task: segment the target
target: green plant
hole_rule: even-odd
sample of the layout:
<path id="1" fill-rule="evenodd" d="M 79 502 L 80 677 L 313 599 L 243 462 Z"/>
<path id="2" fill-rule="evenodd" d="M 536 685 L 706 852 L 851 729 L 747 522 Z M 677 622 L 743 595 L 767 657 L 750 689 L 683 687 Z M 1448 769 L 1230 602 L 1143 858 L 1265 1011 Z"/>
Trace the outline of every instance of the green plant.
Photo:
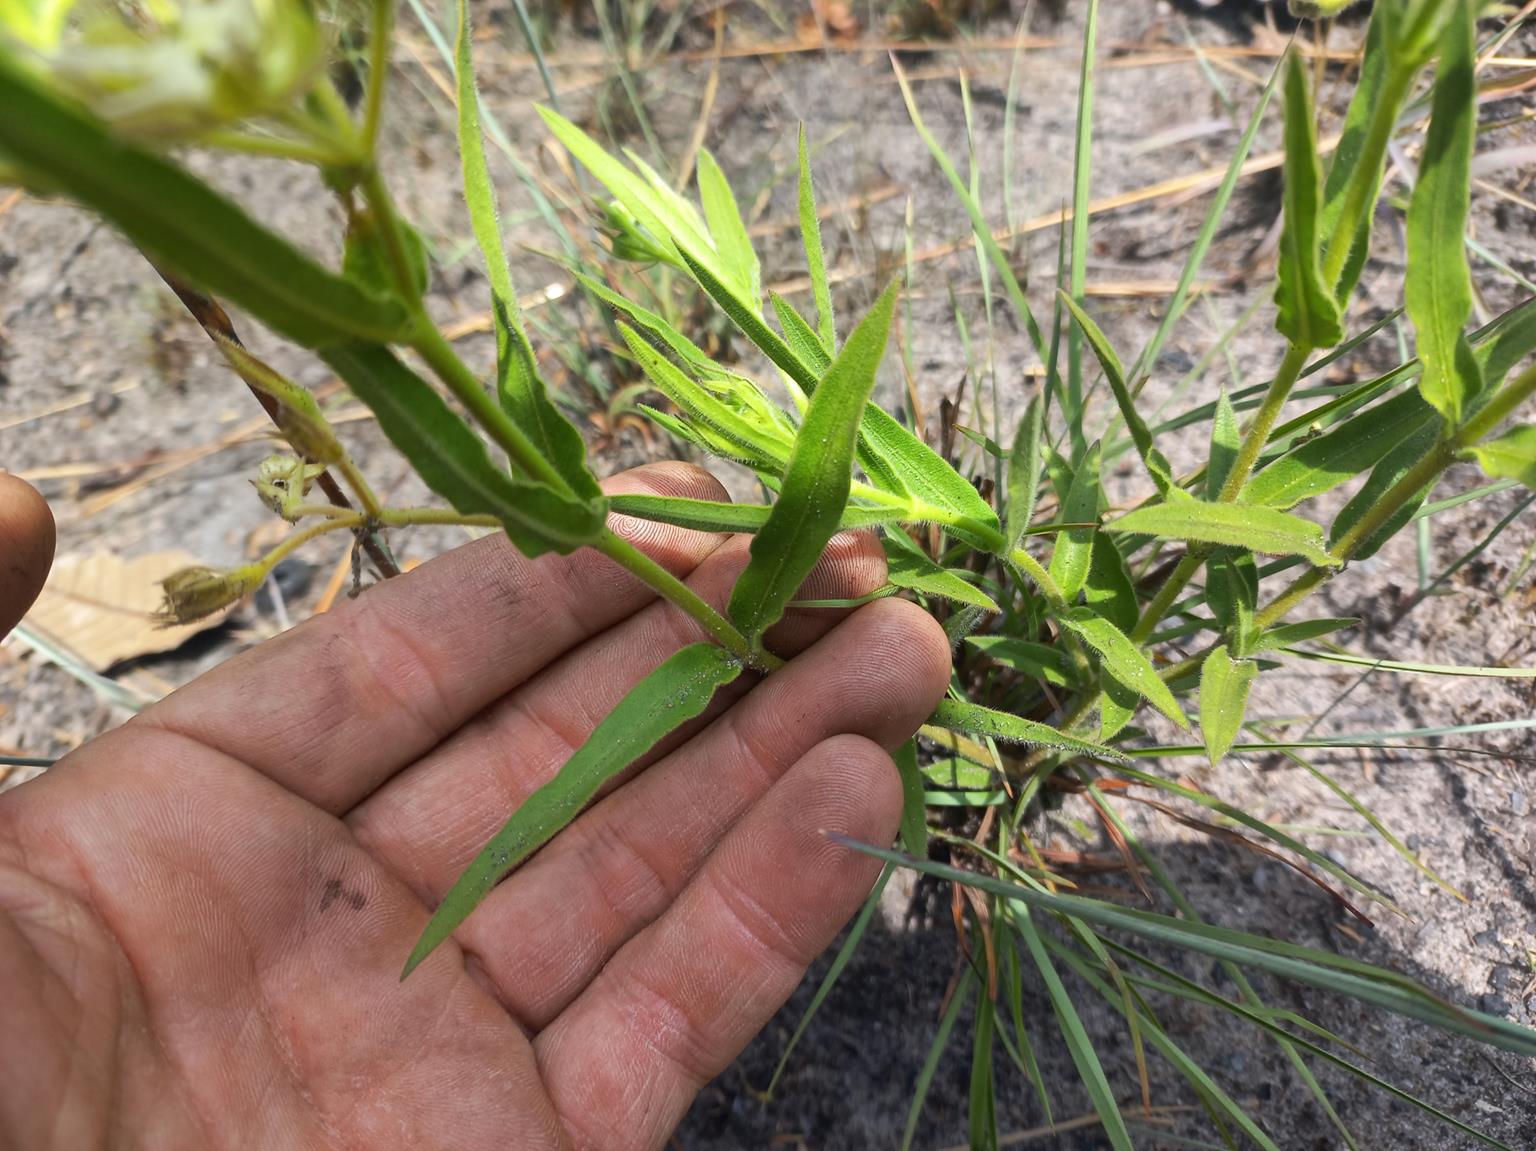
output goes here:
<path id="1" fill-rule="evenodd" d="M 1477 111 L 1473 0 L 1379 0 L 1342 142 L 1327 166 L 1318 154 L 1307 74 L 1295 55 L 1278 68 L 1241 142 L 1157 335 L 1128 366 L 1084 308 L 1095 11 L 1085 47 L 1074 215 L 1057 309 L 1042 326 L 966 181 L 928 130 L 898 69 L 914 125 L 970 215 L 981 256 L 1036 346 L 1046 380 L 1009 436 L 975 435 L 984 469 L 1004 477 L 995 506 L 957 468 L 871 399 L 896 308 L 895 286 L 839 341 L 804 135 L 799 142 L 799 210 L 815 315 L 762 290 L 759 261 L 725 174 L 701 151 L 696 206 L 636 154 L 621 162 L 553 109 L 542 113 L 551 132 L 612 198 L 602 214 L 616 253 L 693 281 L 777 372 L 786 404 L 738 367 L 718 363 L 672 322 L 583 272 L 582 286 L 616 312 L 627 353 L 668 406 L 645 409 L 671 435 L 753 471 L 769 497 L 760 505 L 600 494 L 577 429 L 553 403 L 517 309 L 484 148 L 464 0 L 453 54 L 465 197 L 490 284 L 498 347 L 494 389 L 488 392 L 426 315 L 424 244 L 396 210 L 376 161 L 393 5 L 372 4 L 361 115 L 351 113 L 322 69 L 320 24 L 303 5 L 231 3 L 285 49 L 277 61 L 237 44 L 225 56 L 201 50 L 192 16 L 219 4 L 155 11 L 159 43 L 178 68 L 113 78 L 89 49 L 123 34 L 94 24 L 72 34 L 58 4 L 10 0 L 0 61 L 0 163 L 23 184 L 91 207 L 143 249 L 197 311 L 234 370 L 268 402 L 295 456 L 267 463 L 258 482 L 264 500 L 303 528 L 260 562 L 229 573 L 197 568 L 166 581 L 168 612 L 196 616 L 246 594 L 288 551 L 323 533 L 449 522 L 501 529 L 528 555 L 593 548 L 621 564 L 699 622 L 713 639 L 670 657 L 607 717 L 556 778 L 518 810 L 452 889 L 404 967 L 407 976 L 501 878 L 559 830 L 600 788 L 747 670 L 769 675 L 782 664 L 764 640 L 835 531 L 859 527 L 883 533 L 893 593 L 912 594 L 942 615 L 959 651 L 953 688 L 921 733 L 935 761 L 903 748 L 905 854 L 852 846 L 976 891 L 973 954 L 1002 957 L 966 971 L 931 1054 L 927 1082 L 964 1004 L 975 1004 L 971 1143 L 996 1146 L 992 1069 L 999 1046 L 1049 1101 L 1019 1004 L 1028 956 L 1113 1147 L 1130 1147 L 1130 1131 L 1061 973 L 1069 970 L 1125 1015 L 1137 1060 L 1150 1045 L 1187 1079 L 1216 1126 L 1272 1148 L 1273 1140 L 1161 1027 L 1150 993 L 1215 1005 L 1269 1033 L 1352 1146 L 1304 1055 L 1377 1079 L 1336 1053 L 1326 1031 L 1261 1003 L 1245 968 L 1310 983 L 1524 1054 L 1536 1054 L 1536 1033 L 1453 1006 L 1386 969 L 1207 924 L 1116 812 L 1114 795 L 1130 787 L 1161 791 L 1206 808 L 1223 833 L 1250 834 L 1368 900 L 1386 898 L 1281 827 L 1133 763 L 1187 752 L 1135 723 L 1144 703 L 1183 730 L 1193 695 L 1203 750 L 1214 762 L 1237 746 L 1297 753 L 1304 746 L 1245 737 L 1248 693 L 1278 652 L 1327 656 L 1308 647 L 1351 620 L 1284 621 L 1317 587 L 1414 520 L 1452 462 L 1473 459 L 1493 478 L 1536 486 L 1536 427 L 1503 427 L 1536 390 L 1536 303 L 1529 301 L 1474 333 L 1465 232 Z M 1141 384 L 1182 312 L 1273 92 L 1283 92 L 1286 192 L 1276 304 L 1280 366 L 1270 383 L 1153 425 L 1136 403 Z M 1429 133 L 1408 214 L 1407 310 L 1420 357 L 1350 388 L 1300 388 L 1301 381 L 1369 339 L 1381 325 L 1348 336 L 1349 302 L 1366 258 L 1389 143 L 1432 61 Z M 348 212 L 342 269 L 326 268 L 256 222 L 167 154 L 170 143 L 226 148 L 317 164 Z M 206 293 L 224 297 L 332 366 L 449 509 L 383 507 L 310 396 L 245 350 Z M 1065 795 L 1086 803 L 1137 873 L 1162 888 L 1177 918 L 1066 894 L 1029 837 L 1031 817 Z M 610 510 L 705 530 L 753 533 L 751 558 L 723 615 L 607 528 Z M 1137 939 L 1216 957 L 1238 986 L 1237 1003 L 1168 970 Z M 1210 427 L 1209 465 L 1177 476 L 1156 439 L 1190 421 Z M 1109 508 L 1101 469 L 1129 452 L 1147 475 L 1144 499 Z M 1293 510 L 1361 476 L 1364 483 L 1326 528 Z M 1108 426 L 1096 424 L 1086 350 L 1115 400 Z M 985 813 L 972 825 L 929 821 L 928 805 Z M 459 406 L 396 354 L 412 351 Z M 869 918 L 866 910 L 833 968 L 824 995 Z M 1308 409 L 1282 422 L 1288 401 L 1305 398 Z M 329 504 L 307 498 L 324 478 Z M 931 860 L 930 836 L 953 862 Z"/>

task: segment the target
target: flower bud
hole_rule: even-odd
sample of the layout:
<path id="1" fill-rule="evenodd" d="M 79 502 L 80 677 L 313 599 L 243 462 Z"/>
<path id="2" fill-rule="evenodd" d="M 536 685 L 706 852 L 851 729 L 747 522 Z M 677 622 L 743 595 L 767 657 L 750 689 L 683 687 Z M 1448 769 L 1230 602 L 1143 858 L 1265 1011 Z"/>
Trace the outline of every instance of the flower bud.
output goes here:
<path id="1" fill-rule="evenodd" d="M 617 203 L 613 202 L 605 208 L 603 230 L 609 238 L 612 253 L 618 259 L 645 264 L 662 263 L 677 264 L 677 258 L 661 247 L 644 229 L 640 222 Z"/>
<path id="2" fill-rule="evenodd" d="M 237 569 L 220 570 L 202 566 L 195 566 L 177 571 L 162 581 L 165 601 L 155 618 L 164 626 L 192 623 L 231 606 L 258 588 L 267 573 L 258 565 L 248 565 Z"/>
<path id="3" fill-rule="evenodd" d="M 324 470 L 324 465 L 307 463 L 292 455 L 274 454 L 265 458 L 259 466 L 257 477 L 251 481 L 263 503 L 271 510 L 293 524 L 301 518 L 299 508 L 315 480 Z"/>
<path id="4" fill-rule="evenodd" d="M 1289 0 L 1289 9 L 1292 16 L 1299 19 L 1322 19 L 1335 17 L 1360 0 Z"/>

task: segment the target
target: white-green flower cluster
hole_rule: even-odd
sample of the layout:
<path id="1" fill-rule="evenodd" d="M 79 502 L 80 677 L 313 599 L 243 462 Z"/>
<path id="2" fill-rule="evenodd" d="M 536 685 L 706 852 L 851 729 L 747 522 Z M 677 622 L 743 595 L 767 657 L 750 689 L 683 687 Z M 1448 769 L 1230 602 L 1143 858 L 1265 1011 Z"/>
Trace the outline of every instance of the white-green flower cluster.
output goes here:
<path id="1" fill-rule="evenodd" d="M 329 36 L 308 0 L 86 0 L 0 0 L 0 51 L 19 55 L 125 134 L 170 141 L 193 138 L 212 129 L 290 108 L 310 88 L 323 64 Z"/>

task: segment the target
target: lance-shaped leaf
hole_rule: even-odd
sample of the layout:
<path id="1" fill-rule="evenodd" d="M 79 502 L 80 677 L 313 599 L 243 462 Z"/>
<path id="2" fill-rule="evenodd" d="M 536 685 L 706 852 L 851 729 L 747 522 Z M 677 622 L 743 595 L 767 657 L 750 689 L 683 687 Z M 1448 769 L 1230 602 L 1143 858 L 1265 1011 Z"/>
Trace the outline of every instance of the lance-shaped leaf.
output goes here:
<path id="1" fill-rule="evenodd" d="M 1058 617 L 1058 622 L 1098 653 L 1102 669 L 1106 675 L 1146 700 L 1181 727 L 1188 728 L 1188 722 L 1172 693 L 1159 677 L 1150 660 L 1123 632 L 1088 608 L 1075 608 Z"/>
<path id="2" fill-rule="evenodd" d="M 1410 389 L 1381 404 L 1360 413 L 1322 435 L 1306 441 L 1260 471 L 1243 490 L 1242 499 L 1246 502 L 1284 509 L 1328 491 L 1376 465 L 1387 454 L 1437 417 L 1416 391 Z"/>
<path id="3" fill-rule="evenodd" d="M 771 505 L 747 505 L 682 497 L 637 494 L 618 494 L 609 498 L 610 509 L 616 513 L 697 530 L 713 532 L 756 533 L 766 525 L 773 510 Z M 849 506 L 845 508 L 837 530 L 855 530 L 899 522 L 902 517 L 900 509 Z"/>
<path id="4" fill-rule="evenodd" d="M 1154 446 L 1152 434 L 1136 408 L 1120 358 L 1099 326 L 1067 292 L 1058 289 L 1058 297 L 1088 340 L 1110 386 L 1133 443 L 1160 494 L 1166 496 L 1173 484 L 1169 463 Z"/>
<path id="5" fill-rule="evenodd" d="M 1330 545 L 1338 543 L 1381 499 L 1399 481 L 1433 449 L 1440 436 L 1442 424 L 1437 414 L 1431 421 L 1386 455 L 1375 467 L 1360 490 L 1347 502 L 1330 527 Z M 1371 536 L 1355 548 L 1350 558 L 1357 560 L 1369 558 L 1414 516 L 1434 485 L 1432 481 Z"/>
<path id="6" fill-rule="evenodd" d="M 1258 673 L 1258 665 L 1250 660 L 1233 660 L 1224 644 L 1211 651 L 1202 665 L 1199 699 L 1199 707 L 1201 734 L 1210 762 L 1214 765 L 1222 759 L 1235 741 L 1245 716 L 1251 686 Z"/>
<path id="7" fill-rule="evenodd" d="M 572 273 L 582 286 L 626 317 L 632 325 L 671 349 L 680 360 L 698 372 L 716 371 L 720 370 L 704 351 L 660 315 L 618 294 L 605 284 L 583 273 L 579 269 L 571 268 Z"/>
<path id="8" fill-rule="evenodd" d="M 835 350 L 836 343 L 834 314 L 815 198 L 804 124 L 799 127 L 798 146 L 798 204 L 802 239 L 817 312 L 817 329 L 821 343 L 829 355 Z"/>
<path id="9" fill-rule="evenodd" d="M 1275 299 L 1278 311 L 1275 327 L 1295 345 L 1310 348 L 1334 346 L 1343 338 L 1339 309 L 1331 287 L 1325 284 L 1320 262 L 1318 226 L 1321 192 L 1314 114 L 1305 68 L 1299 53 L 1290 54 L 1285 84 L 1284 149 L 1284 220 L 1280 243 L 1278 277 Z"/>
<path id="10" fill-rule="evenodd" d="M 1264 632 L 1252 647 L 1255 652 L 1276 650 L 1359 625 L 1361 621 L 1357 618 L 1330 617 L 1281 625 Z"/>
<path id="11" fill-rule="evenodd" d="M 1536 488 L 1536 425 L 1524 425 L 1515 428 L 1500 438 L 1474 446 L 1471 451 L 1486 474 L 1494 478 L 1514 479 L 1529 487 Z"/>
<path id="12" fill-rule="evenodd" d="M 1060 686 L 1067 686 L 1075 677 L 1066 653 L 1057 647 L 1000 635 L 968 637 L 967 644 L 982 652 L 995 662 L 1036 680 L 1040 680 Z"/>
<path id="13" fill-rule="evenodd" d="M 899 837 L 902 845 L 907 852 L 921 858 L 928 855 L 928 834 L 924 788 L 924 778 L 919 767 L 915 740 L 908 739 L 893 755 L 902 784 L 903 796 L 903 807 Z"/>
<path id="14" fill-rule="evenodd" d="M 1391 115 L 1394 121 L 1410 85 L 1398 84 L 1388 90 L 1386 82 L 1392 63 L 1384 26 L 1396 17 L 1393 4 L 1376 4 L 1367 33 L 1364 55 L 1338 146 L 1334 152 L 1325 181 L 1322 211 L 1319 222 L 1320 234 L 1329 252 L 1341 244 L 1349 247 L 1338 282 L 1334 287 L 1334 297 L 1343 309 L 1359 279 L 1368 256 L 1372 224 L 1384 168 L 1382 154 L 1365 155 L 1371 122 L 1379 114 L 1378 107 L 1385 98 L 1395 100 Z M 1343 219 L 1348 190 L 1357 167 L 1364 162 L 1375 166 L 1370 194 L 1356 207 L 1350 220 Z"/>
<path id="15" fill-rule="evenodd" d="M 887 340 L 896 294 L 895 284 L 887 289 L 852 335 L 813 393 L 791 453 L 780 496 L 766 525 L 753 540 L 750 561 L 734 587 L 730 603 L 730 616 L 754 644 L 778 620 L 801 582 L 811 571 L 839 523 L 848 500 L 860 419 L 873 388 Z"/>
<path id="16" fill-rule="evenodd" d="M 915 500 L 965 521 L 958 524 L 951 519 L 944 523 L 949 533 L 981 550 L 992 552 L 1002 546 L 1003 541 L 996 513 L 969 482 L 912 432 L 876 404 L 868 404 L 864 413 L 861 428 L 864 446 L 884 470 L 896 477 L 902 494 L 910 494 Z M 926 519 L 919 508 L 917 518 Z"/>
<path id="17" fill-rule="evenodd" d="M 1209 457 L 1206 478 L 1206 492 L 1209 500 L 1216 501 L 1239 454 L 1241 447 L 1241 437 L 1234 408 L 1226 391 L 1222 389 L 1216 402 L 1210 433 Z"/>
<path id="18" fill-rule="evenodd" d="M 1320 526 L 1297 516 L 1271 508 L 1239 503 L 1211 503 L 1189 500 L 1175 504 L 1155 505 L 1135 510 L 1105 524 L 1104 531 L 1149 535 L 1164 538 L 1245 548 L 1265 554 L 1298 555 L 1319 566 L 1334 566 L 1338 562 L 1327 553 Z"/>
<path id="19" fill-rule="evenodd" d="M 1043 390 L 1032 398 L 1017 429 L 1008 464 L 1008 487 L 1006 517 L 1006 534 L 1009 550 L 1019 547 L 1029 530 L 1037 499 L 1039 483 L 1045 448 L 1045 396 Z"/>
<path id="20" fill-rule="evenodd" d="M 531 557 L 551 550 L 564 554 L 596 540 L 606 527 L 606 501 L 600 498 L 585 500 L 556 492 L 548 486 L 515 478 L 493 463 L 483 441 L 430 385 L 381 345 L 343 344 L 324 349 L 322 356 L 361 401 L 374 412 L 385 435 L 404 454 L 428 486 L 464 514 L 488 514 L 497 517 L 518 549 Z"/>
<path id="21" fill-rule="evenodd" d="M 522 321 L 501 234 L 495 193 L 485 155 L 472 51 L 472 33 L 467 0 L 457 0 L 458 30 L 455 52 L 459 141 L 464 194 L 473 232 L 484 260 L 491 287 L 497 350 L 497 394 L 503 409 L 577 494 L 588 499 L 600 495 L 598 482 L 586 465 L 584 444 L 578 431 L 551 402 Z"/>
<path id="22" fill-rule="evenodd" d="M 761 277 L 760 264 L 730 185 L 712 154 L 706 149 L 700 149 L 697 162 L 697 181 L 705 218 L 720 261 L 725 270 L 733 275 L 740 292 L 749 299 L 757 300 L 761 293 Z"/>
<path id="23" fill-rule="evenodd" d="M 175 163 L 117 138 L 85 111 L 48 93 L 20 71 L 13 55 L 0 54 L 0 153 L 51 190 L 62 192 L 106 218 L 135 244 L 203 289 L 240 305 L 277 332 L 310 349 L 355 339 L 385 342 L 406 338 L 412 318 L 402 302 L 377 295 L 357 283 L 327 270 Z"/>
<path id="24" fill-rule="evenodd" d="M 712 245 L 690 205 L 680 205 L 666 185 L 659 189 L 643 175 L 630 170 L 575 124 L 548 108 L 539 106 L 537 110 L 551 131 L 571 153 L 641 224 L 664 249 L 671 243 L 687 251 L 694 261 L 707 264 L 717 280 L 724 274 Z"/>
<path id="25" fill-rule="evenodd" d="M 1089 571 L 1083 588 L 1084 602 L 1100 615 L 1126 632 L 1135 626 L 1139 612 L 1135 591 L 1126 562 L 1114 540 L 1106 534 L 1094 533 Z"/>
<path id="26" fill-rule="evenodd" d="M 1474 302 L 1464 237 L 1470 205 L 1471 165 L 1477 127 L 1474 14 L 1469 0 L 1457 0 L 1441 33 L 1441 51 L 1430 122 L 1418 179 L 1407 213 L 1408 260 L 1405 289 L 1407 310 L 1415 328 L 1419 357 L 1423 366 L 1419 387 L 1425 399 L 1454 426 L 1481 387 L 1481 370 L 1463 331 Z"/>
<path id="27" fill-rule="evenodd" d="M 1099 480 L 1100 446 L 1096 441 L 1088 450 L 1073 476 L 1067 495 L 1061 506 L 1061 522 L 1086 526 L 1069 527 L 1057 535 L 1049 571 L 1066 600 L 1070 600 L 1081 590 L 1090 570 L 1093 543 L 1099 512 L 1100 484 Z"/>
<path id="28" fill-rule="evenodd" d="M 500 831 L 483 848 L 445 896 L 410 955 L 403 972 L 403 979 L 456 929 L 504 876 L 571 822 L 604 785 L 682 725 L 702 714 L 718 689 L 740 676 L 742 665 L 725 650 L 710 644 L 693 644 L 675 653 L 628 692 L 552 779 L 526 799 Z"/>
<path id="29" fill-rule="evenodd" d="M 1026 719 L 979 705 L 945 699 L 939 703 L 929 720 L 929 725 L 957 732 L 985 736 L 1005 742 L 1040 746 L 1113 761 L 1123 761 L 1126 757 L 1114 748 L 1070 735 L 1046 724 Z"/>
<path id="30" fill-rule="evenodd" d="M 822 344 L 820 336 L 789 302 L 775 292 L 770 292 L 770 299 L 785 337 L 799 358 L 819 374 L 830 365 L 831 356 Z"/>
<path id="31" fill-rule="evenodd" d="M 1484 376 L 1484 386 L 1491 388 L 1499 385 L 1511 369 L 1536 350 L 1536 298 L 1530 298 L 1498 317 L 1478 333 L 1474 340 L 1476 351 Z"/>
<path id="32" fill-rule="evenodd" d="M 895 586 L 979 608 L 990 613 L 998 613 L 1000 609 L 994 600 L 955 571 L 943 567 L 926 556 L 909 542 L 903 532 L 886 533 L 883 542 L 887 558 L 888 581 Z"/>

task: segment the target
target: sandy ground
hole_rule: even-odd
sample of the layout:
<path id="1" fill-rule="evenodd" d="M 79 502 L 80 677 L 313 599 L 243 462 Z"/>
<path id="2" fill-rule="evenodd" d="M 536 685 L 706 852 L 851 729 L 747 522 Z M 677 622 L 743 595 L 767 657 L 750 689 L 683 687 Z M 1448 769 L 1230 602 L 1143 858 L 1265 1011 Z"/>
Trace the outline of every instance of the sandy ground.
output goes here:
<path id="1" fill-rule="evenodd" d="M 0 218 L 0 464 L 38 479 L 59 513 L 62 553 L 107 548 L 127 556 L 180 547 L 212 563 L 236 562 L 271 522 L 246 482 L 270 443 L 243 431 L 258 412 L 139 258 L 93 221 L 64 208 L 25 200 Z M 1316 832 L 1310 841 L 1389 894 L 1407 914 L 1349 926 L 1337 905 L 1286 869 L 1126 808 L 1196 904 L 1212 920 L 1335 949 L 1412 974 L 1454 1001 L 1529 1023 L 1536 927 L 1533 738 L 1516 733 L 1460 739 L 1488 754 L 1339 751 L 1317 759 L 1468 898 L 1457 902 L 1374 838 Z M 883 53 L 844 51 L 725 59 L 706 141 L 769 227 L 793 220 L 791 165 L 797 120 L 817 144 L 823 201 L 874 201 L 838 214 L 826 231 L 845 317 L 859 312 L 902 259 L 905 197 L 916 205 L 912 242 L 919 253 L 966 235 L 966 224 L 908 123 Z M 914 915 L 894 895 L 770 1103 L 758 1095 L 819 974 L 699 1102 L 677 1138 L 678 1147 L 893 1147 L 957 957 L 945 915 Z M 1229 0 L 1218 23 L 1139 2 L 1104 6 L 1093 193 L 1120 194 L 1220 164 L 1238 135 L 1230 114 L 1193 58 L 1150 67 L 1142 48 L 1247 44 L 1250 17 Z M 1526 516 L 1448 581 L 1446 591 L 1401 614 L 1418 586 L 1411 537 L 1333 580 L 1315 613 L 1361 616 L 1355 651 L 1441 663 L 1536 664 L 1530 590 L 1501 593 L 1536 529 Z M 1516 1147 L 1536 1146 L 1536 1067 L 1310 991 L 1259 981 L 1270 1004 L 1308 1011 L 1369 1053 L 1372 1071 Z M 1531 680 L 1432 679 L 1296 663 L 1263 679 L 1253 712 L 1316 735 L 1478 723 L 1529 717 L 1536 699 Z M 463 256 L 469 238 L 457 205 L 455 147 L 421 47 L 420 58 L 403 46 L 389 137 L 398 196 L 444 258 L 432 302 L 446 322 L 479 313 L 485 285 Z M 1088 281 L 1113 289 L 1093 309 L 1122 350 L 1145 341 L 1208 201 L 1175 195 L 1094 219 Z M 1029 53 L 1018 102 L 1014 219 L 1054 212 L 1069 195 L 1079 5 L 1059 17 L 1037 11 L 1033 31 L 1061 42 Z M 1342 1144 L 1271 1045 L 1211 1012 L 1173 1004 L 1162 1015 L 1171 1034 L 1240 1098 L 1251 1099 L 1282 1148 L 1330 1148 Z M 1235 318 L 1267 292 L 1272 264 L 1265 242 L 1279 209 L 1274 175 L 1244 182 L 1207 267 L 1215 288 L 1191 313 L 1165 354 L 1147 396 L 1156 403 Z M 69 676 L 12 646 L 0 653 L 0 747 L 54 756 L 124 718 Z M 992 219 L 1004 218 L 999 177 L 1009 54 L 980 41 L 959 50 L 906 56 L 926 115 L 956 156 L 964 155 L 956 65 L 968 67 Z M 958 308 L 983 352 L 985 321 L 974 256 L 967 251 L 923 261 L 910 350 L 925 405 L 956 393 L 967 370 L 953 320 Z M 1360 831 L 1362 821 L 1294 764 L 1235 755 L 1214 770 L 1194 758 L 1164 765 L 1273 822 Z M 338 213 L 305 172 L 216 160 L 204 169 L 266 221 L 325 254 L 334 253 Z M 540 91 L 501 5 L 485 13 L 484 95 L 524 157 L 551 170 L 529 103 Z M 1365 1148 L 1460 1147 L 1466 1142 L 1404 1105 L 1327 1068 L 1318 1072 Z M 175 654 L 118 670 L 119 680 L 153 696 L 282 627 L 283 614 L 265 591 L 227 627 Z M 704 26 L 685 28 L 682 44 L 701 58 L 662 63 L 639 73 L 648 109 L 669 155 L 682 152 L 698 118 L 711 36 Z M 969 1038 L 964 1022 L 935 1083 L 916 1146 L 943 1147 L 964 1141 Z M 1266 307 L 1182 403 L 1266 378 L 1278 358 Z M 1528 279 L 1536 276 L 1531 211 L 1481 192 L 1475 205 L 1478 238 Z M 1434 520 L 1428 541 L 1436 573 L 1484 537 L 1519 497 L 1507 492 Z M 1027 1000 L 1059 1119 L 1089 1110 L 1040 992 Z M 1123 1099 L 1136 1095 L 1134 1063 L 1120 1021 L 1084 994 L 1080 1005 Z M 1396 224 L 1382 228 L 1358 315 L 1374 318 L 1396 299 L 1403 266 Z M 402 503 L 420 489 L 368 422 L 346 428 L 367 471 Z M 286 613 L 302 618 L 343 553 L 331 543 L 284 569 Z M 1002 320 L 993 349 L 1005 412 L 1024 396 L 1027 340 Z M 998 1098 L 1005 1131 L 1039 1125 L 1040 1105 L 1023 1079 L 1004 1068 Z M 605 472 L 667 447 L 588 426 Z M 503 201 L 518 242 L 548 247 L 523 191 L 503 165 Z M 1030 295 L 1045 310 L 1057 238 L 1047 227 L 1021 240 L 1019 251 L 1040 273 Z M 1215 72 L 1244 116 L 1267 60 L 1239 57 Z M 578 65 L 556 69 L 568 112 L 587 108 L 602 74 Z M 1389 335 L 1332 369 L 1339 379 L 1368 378 L 1397 354 Z M 803 272 L 782 228 L 765 242 L 765 278 L 789 282 Z M 324 370 L 255 333 L 254 345 L 306 384 L 324 383 Z M 1482 306 L 1493 315 L 1520 299 L 1509 279 L 1481 270 Z M 514 267 L 525 290 L 562 278 L 549 263 L 519 252 Z M 456 542 L 446 531 L 399 537 L 402 556 L 420 559 Z M 1155 1102 L 1190 1102 L 1177 1076 L 1153 1063 Z M 1191 435 L 1166 447 L 1178 468 L 1203 461 L 1203 444 Z M 598 43 L 567 32 L 556 56 L 596 55 Z M 1103 1139 L 1085 1129 L 1038 1145 L 1097 1148 Z M 1172 956 L 1178 970 L 1222 985 L 1208 962 Z M 1533 142 L 1529 124 L 1484 142 L 1484 149 Z M 1095 848 L 1064 823 L 1048 829 L 1056 845 Z M 486 337 L 462 341 L 480 365 L 494 354 Z M 1483 111 L 1485 121 L 1522 112 L 1512 101 Z M 1503 171 L 1489 180 L 1518 188 L 1531 174 Z M 1456 472 L 1443 491 L 1475 485 L 1471 473 Z M 1255 152 L 1277 146 L 1271 123 Z M 1138 1145 L 1176 1145 L 1149 1134 Z"/>

